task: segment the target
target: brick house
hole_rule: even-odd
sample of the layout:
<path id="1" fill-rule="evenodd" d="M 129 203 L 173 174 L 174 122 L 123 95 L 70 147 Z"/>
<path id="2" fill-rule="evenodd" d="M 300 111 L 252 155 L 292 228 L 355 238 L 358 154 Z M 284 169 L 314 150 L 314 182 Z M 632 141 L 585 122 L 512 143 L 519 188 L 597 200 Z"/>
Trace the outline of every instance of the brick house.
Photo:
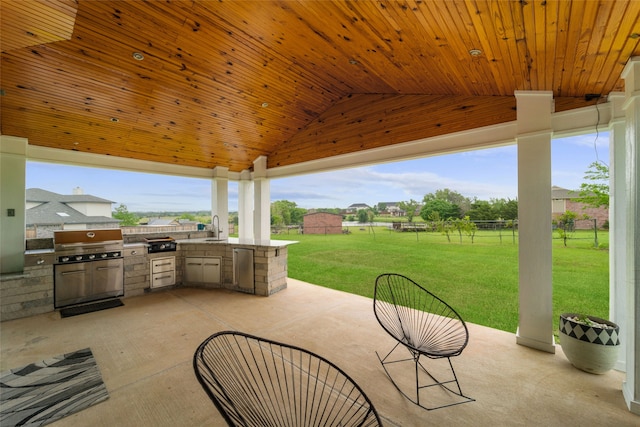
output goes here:
<path id="1" fill-rule="evenodd" d="M 578 214 L 578 218 L 585 216 L 591 219 L 596 219 L 598 228 L 602 228 L 608 223 L 609 215 L 609 210 L 605 207 L 594 208 L 576 200 L 579 198 L 579 191 L 568 190 L 557 186 L 552 186 L 552 218 L 554 219 L 568 211 Z M 576 229 L 589 229 L 593 227 L 593 223 L 589 221 L 576 221 Z"/>
<path id="2" fill-rule="evenodd" d="M 303 229 L 305 234 L 342 234 L 342 215 L 323 212 L 317 212 L 304 215 L 303 220 Z"/>

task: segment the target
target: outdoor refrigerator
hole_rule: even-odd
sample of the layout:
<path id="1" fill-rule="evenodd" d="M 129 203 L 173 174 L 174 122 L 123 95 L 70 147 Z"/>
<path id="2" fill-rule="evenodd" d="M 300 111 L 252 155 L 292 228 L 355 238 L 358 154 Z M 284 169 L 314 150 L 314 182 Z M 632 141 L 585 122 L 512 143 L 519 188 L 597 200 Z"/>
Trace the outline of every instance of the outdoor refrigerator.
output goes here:
<path id="1" fill-rule="evenodd" d="M 246 292 L 255 293 L 254 278 L 254 253 L 253 249 L 239 248 L 235 248 L 233 251 L 233 284 L 241 290 Z"/>

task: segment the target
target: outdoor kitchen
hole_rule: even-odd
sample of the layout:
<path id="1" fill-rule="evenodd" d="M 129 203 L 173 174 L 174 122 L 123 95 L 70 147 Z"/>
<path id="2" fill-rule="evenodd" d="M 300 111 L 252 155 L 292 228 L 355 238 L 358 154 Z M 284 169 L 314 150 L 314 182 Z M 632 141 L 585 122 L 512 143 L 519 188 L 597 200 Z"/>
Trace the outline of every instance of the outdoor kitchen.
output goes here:
<path id="1" fill-rule="evenodd" d="M 27 239 L 23 273 L 3 274 L 0 279 L 3 297 L 0 306 L 0 320 L 4 321 L 78 306 L 136 296 L 180 286 L 207 288 L 223 288 L 263 296 L 268 296 L 287 287 L 287 247 L 295 241 L 242 239 L 230 237 L 225 239 L 214 237 L 210 231 L 175 232 L 169 235 L 153 233 L 123 235 L 119 229 L 57 231 L 52 238 Z"/>

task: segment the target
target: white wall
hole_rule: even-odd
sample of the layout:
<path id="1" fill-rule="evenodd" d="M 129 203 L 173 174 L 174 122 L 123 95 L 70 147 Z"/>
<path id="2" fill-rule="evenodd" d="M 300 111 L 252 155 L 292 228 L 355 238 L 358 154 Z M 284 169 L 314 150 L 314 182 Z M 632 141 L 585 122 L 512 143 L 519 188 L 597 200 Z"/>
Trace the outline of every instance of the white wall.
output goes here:
<path id="1" fill-rule="evenodd" d="M 22 272 L 24 264 L 25 236 L 25 187 L 26 155 L 27 139 L 0 135 L 0 237 L 0 273 Z M 9 209 L 13 210 L 14 216 L 9 216 Z"/>
<path id="2" fill-rule="evenodd" d="M 101 216 L 112 217 L 111 203 L 82 202 L 73 202 L 71 203 L 65 203 L 70 207 L 78 211 L 87 216 Z"/>

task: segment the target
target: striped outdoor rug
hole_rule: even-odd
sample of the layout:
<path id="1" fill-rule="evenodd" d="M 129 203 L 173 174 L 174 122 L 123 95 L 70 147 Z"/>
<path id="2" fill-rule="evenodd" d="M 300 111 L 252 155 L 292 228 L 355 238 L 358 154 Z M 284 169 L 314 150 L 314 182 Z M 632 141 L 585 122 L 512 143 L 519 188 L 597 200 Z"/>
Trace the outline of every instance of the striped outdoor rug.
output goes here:
<path id="1" fill-rule="evenodd" d="M 100 372 L 90 348 L 80 350 L 0 373 L 0 426 L 41 426 L 55 421 L 105 400 L 109 397 L 107 390 L 102 380 Z"/>

